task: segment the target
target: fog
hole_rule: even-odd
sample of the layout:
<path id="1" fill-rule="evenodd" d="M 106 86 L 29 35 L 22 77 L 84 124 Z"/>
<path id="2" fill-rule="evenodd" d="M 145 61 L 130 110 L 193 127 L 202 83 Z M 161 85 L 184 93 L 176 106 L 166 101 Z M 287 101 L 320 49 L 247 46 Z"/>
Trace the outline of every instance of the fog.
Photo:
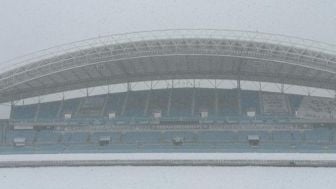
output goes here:
<path id="1" fill-rule="evenodd" d="M 336 1 L 332 0 L 239 0 L 232 1 L 228 0 L 183 0 L 179 1 L 161 0 L 84 0 L 50 0 L 46 1 L 38 0 L 1 0 L 0 5 L 0 57 L 1 67 L 5 64 L 6 60 L 56 45 L 98 36 L 108 34 L 147 30 L 175 28 L 206 28 L 247 30 L 292 35 L 336 44 L 335 34 L 336 30 Z"/>
<path id="2" fill-rule="evenodd" d="M 336 30 L 336 1 L 332 0 L 239 0 L 232 1 L 228 0 L 144 0 L 140 1 L 134 0 L 52 0 L 45 1 L 38 0 L 0 0 L 0 67 L 8 66 L 10 59 L 29 53 L 57 45 L 102 35 L 138 31 L 164 29 L 187 28 L 233 29 L 265 32 L 288 35 L 311 39 L 336 44 L 335 34 Z M 0 117 L 8 117 L 8 108 L 0 108 Z M 11 64 L 16 63 L 11 60 Z"/>

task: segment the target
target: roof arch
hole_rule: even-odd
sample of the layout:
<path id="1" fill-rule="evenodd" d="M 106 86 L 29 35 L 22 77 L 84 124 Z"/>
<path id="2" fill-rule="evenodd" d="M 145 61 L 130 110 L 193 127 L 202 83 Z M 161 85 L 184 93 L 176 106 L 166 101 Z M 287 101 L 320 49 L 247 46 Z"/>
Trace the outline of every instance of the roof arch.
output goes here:
<path id="1" fill-rule="evenodd" d="M 272 82 L 322 88 L 336 90 L 336 49 L 334 45 L 298 38 L 264 33 L 229 30 L 163 30 L 112 35 L 66 44 L 42 51 L 14 60 L 16 64 L 0 74 L 0 102 L 4 102 L 70 90 L 109 84 L 113 84 L 138 81 L 172 79 L 227 79 Z"/>

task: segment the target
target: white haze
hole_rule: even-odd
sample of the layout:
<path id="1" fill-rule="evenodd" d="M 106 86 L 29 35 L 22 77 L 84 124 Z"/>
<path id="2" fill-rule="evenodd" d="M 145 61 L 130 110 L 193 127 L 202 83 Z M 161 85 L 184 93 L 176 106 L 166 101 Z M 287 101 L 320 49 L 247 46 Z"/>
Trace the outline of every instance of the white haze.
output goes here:
<path id="1" fill-rule="evenodd" d="M 317 40 L 336 44 L 335 34 L 336 30 L 336 1 L 332 0 L 215 0 L 140 0 L 46 0 L 0 0 L 0 62 L 31 52 L 50 47 L 55 45 L 111 33 L 119 33 L 135 31 L 174 28 L 210 28 L 246 30 L 284 34 Z"/>
<path id="2" fill-rule="evenodd" d="M 336 44 L 335 34 L 336 30 L 336 0 L 210 0 L 94 0 L 14 0 L 0 0 L 0 68 L 9 64 L 8 60 L 25 54 L 57 45 L 102 35 L 138 31 L 177 28 L 199 28 L 232 29 L 274 33 L 301 37 Z M 0 118 L 7 118 L 9 114 L 8 104 L 1 104 L 0 109 Z"/>

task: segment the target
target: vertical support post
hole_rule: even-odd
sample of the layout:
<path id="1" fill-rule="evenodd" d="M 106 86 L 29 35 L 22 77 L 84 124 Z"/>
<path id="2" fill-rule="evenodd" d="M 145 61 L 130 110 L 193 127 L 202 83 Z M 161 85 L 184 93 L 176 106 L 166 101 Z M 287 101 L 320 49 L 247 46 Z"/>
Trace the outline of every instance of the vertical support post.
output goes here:
<path id="1" fill-rule="evenodd" d="M 195 114 L 195 105 L 196 101 L 195 103 L 196 98 L 195 100 L 196 96 L 195 98 L 196 94 L 196 89 L 194 86 L 192 96 L 191 113 L 191 115 L 194 116 Z"/>
<path id="2" fill-rule="evenodd" d="M 4 132 L 5 124 L 5 120 L 4 122 L 0 122 L 1 135 L 0 136 L 0 144 L 1 144 L 5 143 L 3 142 L 5 137 L 4 138 L 4 134 L 5 130 Z"/>
<path id="3" fill-rule="evenodd" d="M 263 104 L 263 100 L 262 89 L 262 85 L 260 81 L 259 83 L 259 93 L 258 91 L 259 99 L 260 112 L 262 115 L 264 111 Z"/>
<path id="4" fill-rule="evenodd" d="M 238 113 L 239 117 L 241 114 L 241 83 L 240 76 L 238 76 L 237 83 L 237 99 Z"/>
<path id="5" fill-rule="evenodd" d="M 281 83 L 281 92 L 283 95 L 285 91 L 283 90 L 285 90 L 284 87 L 284 83 Z"/>
<path id="6" fill-rule="evenodd" d="M 174 80 L 171 80 L 172 89 L 171 87 L 168 99 L 167 110 L 167 115 L 170 116 L 171 102 L 173 93 L 174 85 Z"/>
<path id="7" fill-rule="evenodd" d="M 193 116 L 195 116 L 195 102 L 196 88 L 196 82 L 194 78 L 193 80 L 193 90 L 192 99 L 191 114 Z"/>
<path id="8" fill-rule="evenodd" d="M 311 96 L 311 91 L 307 86 L 307 96 Z"/>
<path id="9" fill-rule="evenodd" d="M 241 91 L 241 80 L 240 76 L 241 70 L 241 65 L 243 61 L 242 59 L 238 59 L 240 60 L 236 63 L 238 64 L 237 67 L 237 77 L 238 75 L 237 80 L 237 101 L 238 111 L 238 115 L 241 116 L 241 106 L 240 97 L 241 93 L 240 95 Z"/>
<path id="10" fill-rule="evenodd" d="M 40 96 L 38 96 L 38 100 L 37 109 L 35 113 L 34 120 L 35 121 L 37 121 L 39 114 L 40 110 L 40 106 L 41 100 Z"/>
<path id="11" fill-rule="evenodd" d="M 127 82 L 127 91 L 131 91 L 132 90 L 132 86 L 130 82 Z"/>
<path id="12" fill-rule="evenodd" d="M 15 104 L 13 100 L 11 100 L 10 104 L 11 102 L 10 115 L 10 119 L 14 116 L 12 116 L 15 106 Z"/>
<path id="13" fill-rule="evenodd" d="M 217 85 L 217 81 L 215 78 L 215 100 L 214 104 L 215 108 L 215 115 L 218 116 L 218 100 Z"/>
<path id="14" fill-rule="evenodd" d="M 152 89 L 149 91 L 147 91 L 146 100 L 144 111 L 144 116 L 147 116 L 148 114 L 149 105 L 151 97 Z"/>
<path id="15" fill-rule="evenodd" d="M 63 109 L 65 99 L 65 95 L 63 91 L 62 96 L 62 100 L 58 110 L 57 113 L 56 117 L 58 118 L 64 118 L 64 115 L 61 117 L 61 115 L 60 115 Z"/>
<path id="16" fill-rule="evenodd" d="M 241 87 L 241 81 L 239 77 L 238 76 L 237 83 L 237 89 L 239 89 L 240 91 Z"/>

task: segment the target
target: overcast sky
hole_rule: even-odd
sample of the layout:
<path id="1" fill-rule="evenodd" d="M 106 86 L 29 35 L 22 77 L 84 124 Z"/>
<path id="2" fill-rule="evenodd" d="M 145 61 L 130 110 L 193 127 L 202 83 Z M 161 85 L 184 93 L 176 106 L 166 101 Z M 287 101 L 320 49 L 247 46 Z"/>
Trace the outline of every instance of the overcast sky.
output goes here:
<path id="1" fill-rule="evenodd" d="M 3 67 L 6 60 L 34 51 L 60 44 L 111 33 L 118 33 L 135 31 L 174 28 L 212 28 L 248 30 L 293 35 L 327 42 L 336 43 L 336 0 L 330 0 L 177 0 L 173 1 L 165 0 L 0 0 L 0 61 Z"/>

